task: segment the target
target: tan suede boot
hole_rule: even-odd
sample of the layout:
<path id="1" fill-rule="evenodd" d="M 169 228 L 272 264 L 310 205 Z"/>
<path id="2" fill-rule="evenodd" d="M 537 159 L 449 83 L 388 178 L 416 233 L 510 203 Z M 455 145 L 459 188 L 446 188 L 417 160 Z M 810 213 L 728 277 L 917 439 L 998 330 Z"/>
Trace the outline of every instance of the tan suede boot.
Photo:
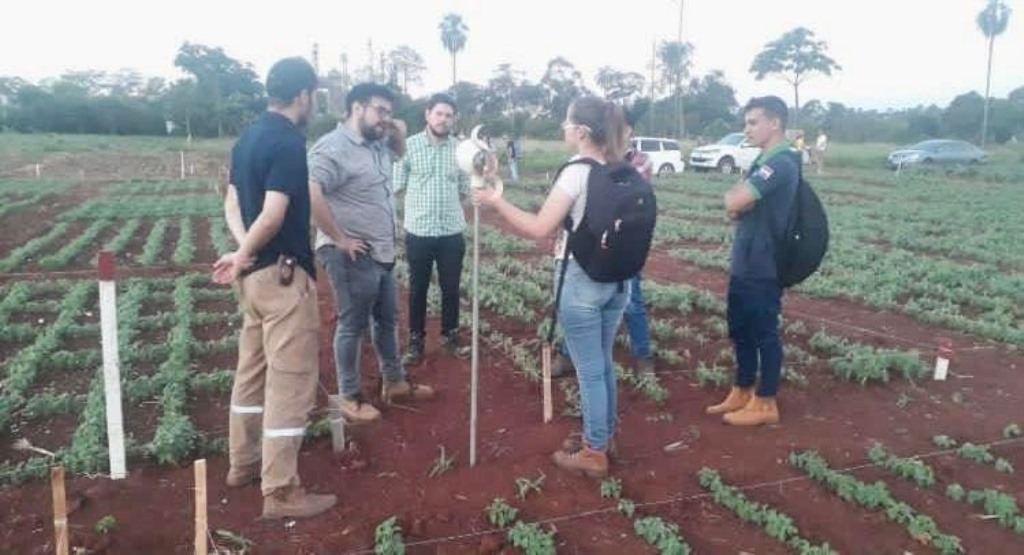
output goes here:
<path id="1" fill-rule="evenodd" d="M 425 400 L 433 398 L 435 394 L 434 389 L 429 386 L 404 380 L 397 382 L 391 383 L 384 381 L 382 387 L 382 400 L 387 403 L 394 401 L 413 400 Z"/>
<path id="2" fill-rule="evenodd" d="M 256 462 L 247 465 L 231 466 L 226 477 L 226 483 L 229 487 L 236 488 L 243 487 L 252 483 L 260 479 L 261 475 L 261 462 Z"/>
<path id="3" fill-rule="evenodd" d="M 741 388 L 733 386 L 725 400 L 719 404 L 707 407 L 706 414 L 721 414 L 740 410 L 744 408 L 753 396 L 754 388 Z"/>
<path id="4" fill-rule="evenodd" d="M 564 470 L 583 474 L 592 478 L 603 478 L 607 476 L 609 464 L 607 454 L 585 446 L 580 449 L 573 451 L 560 450 L 555 452 L 552 457 L 554 464 Z"/>
<path id="5" fill-rule="evenodd" d="M 730 425 L 741 426 L 754 426 L 766 424 L 776 424 L 780 421 L 780 417 L 775 397 L 760 397 L 754 396 L 746 406 L 741 410 L 728 413 L 723 416 L 723 420 Z"/>
<path id="6" fill-rule="evenodd" d="M 314 516 L 330 509 L 337 503 L 337 497 L 332 494 L 321 495 L 308 493 L 302 487 L 288 487 L 276 491 L 264 497 L 262 518 L 266 519 L 289 518 L 302 518 Z"/>

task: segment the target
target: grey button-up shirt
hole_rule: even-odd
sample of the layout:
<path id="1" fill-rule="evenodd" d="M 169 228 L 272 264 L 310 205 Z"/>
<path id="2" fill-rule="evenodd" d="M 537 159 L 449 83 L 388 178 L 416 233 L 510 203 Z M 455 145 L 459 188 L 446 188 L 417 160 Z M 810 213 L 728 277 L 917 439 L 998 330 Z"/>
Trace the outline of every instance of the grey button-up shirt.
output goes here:
<path id="1" fill-rule="evenodd" d="M 333 131 L 320 138 L 312 147 L 308 156 L 310 178 L 322 187 L 323 196 L 339 229 L 349 236 L 366 242 L 370 248 L 370 256 L 375 260 L 385 264 L 394 262 L 396 258 L 397 223 L 392 179 L 393 165 L 396 155 L 381 141 L 367 141 L 342 124 Z M 316 248 L 334 243 L 318 228 L 316 239 Z"/>

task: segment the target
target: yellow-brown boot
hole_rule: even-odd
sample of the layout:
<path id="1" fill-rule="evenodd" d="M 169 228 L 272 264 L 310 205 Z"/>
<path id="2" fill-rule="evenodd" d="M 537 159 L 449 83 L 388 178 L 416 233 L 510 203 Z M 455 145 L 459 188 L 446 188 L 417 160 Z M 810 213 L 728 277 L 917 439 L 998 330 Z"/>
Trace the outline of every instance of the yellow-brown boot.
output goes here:
<path id="1" fill-rule="evenodd" d="M 583 445 L 574 451 L 560 450 L 555 452 L 552 456 L 553 463 L 563 470 L 583 474 L 592 478 L 603 478 L 607 476 L 609 463 L 606 452 L 595 450 Z"/>
<path id="2" fill-rule="evenodd" d="M 725 423 L 736 426 L 756 426 L 766 424 L 777 424 L 780 419 L 775 397 L 762 397 L 754 396 L 746 406 L 741 410 L 728 413 L 723 416 Z"/>
<path id="3" fill-rule="evenodd" d="M 725 400 L 718 404 L 706 408 L 706 414 L 720 414 L 738 411 L 744 408 L 753 397 L 754 388 L 742 388 L 733 386 Z"/>

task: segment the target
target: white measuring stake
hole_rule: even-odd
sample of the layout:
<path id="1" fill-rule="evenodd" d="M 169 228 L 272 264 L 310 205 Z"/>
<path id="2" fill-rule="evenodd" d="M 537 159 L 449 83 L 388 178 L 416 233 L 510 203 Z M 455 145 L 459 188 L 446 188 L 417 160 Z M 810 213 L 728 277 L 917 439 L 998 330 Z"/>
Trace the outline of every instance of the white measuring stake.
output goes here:
<path id="1" fill-rule="evenodd" d="M 41 176 L 41 168 L 39 163 L 35 164 L 35 176 L 38 180 Z"/>
<path id="2" fill-rule="evenodd" d="M 547 423 L 551 421 L 553 417 L 552 384 L 552 365 L 551 361 L 552 357 L 551 349 L 551 345 L 545 344 L 542 349 L 542 368 L 543 402 L 543 422 Z"/>
<path id="3" fill-rule="evenodd" d="M 99 297 L 104 387 L 106 407 L 106 421 L 111 479 L 124 479 L 127 476 L 125 450 L 120 379 L 117 324 L 116 283 L 114 279 L 114 256 L 112 252 L 102 251 L 99 255 Z"/>
<path id="4" fill-rule="evenodd" d="M 186 176 L 185 169 L 185 159 L 183 151 L 179 151 L 180 157 L 180 180 L 184 180 Z"/>
<path id="5" fill-rule="evenodd" d="M 940 344 L 937 357 L 933 376 L 934 380 L 941 381 L 945 380 L 947 377 L 949 368 L 950 360 L 953 354 L 952 347 L 948 344 Z"/>

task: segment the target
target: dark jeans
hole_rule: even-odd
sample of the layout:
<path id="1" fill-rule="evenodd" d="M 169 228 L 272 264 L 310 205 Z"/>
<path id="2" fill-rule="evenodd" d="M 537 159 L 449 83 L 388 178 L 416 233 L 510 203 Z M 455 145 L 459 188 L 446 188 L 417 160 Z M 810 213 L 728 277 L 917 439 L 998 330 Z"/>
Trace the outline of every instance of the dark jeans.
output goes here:
<path id="1" fill-rule="evenodd" d="M 362 255 L 353 261 L 346 253 L 329 244 L 317 250 L 317 257 L 323 265 L 333 287 L 338 319 L 334 340 L 334 349 L 340 392 L 344 397 L 353 398 L 361 391 L 360 354 L 362 339 L 368 327 L 377 353 L 381 373 L 387 382 L 393 383 L 405 380 L 405 372 L 399 360 L 397 286 L 392 269 L 376 262 L 367 255 Z"/>
<path id="2" fill-rule="evenodd" d="M 427 298 L 433 266 L 436 262 L 442 301 L 441 329 L 444 334 L 459 330 L 459 292 L 463 261 L 466 249 L 465 241 L 462 234 L 437 237 L 421 237 L 407 233 L 405 239 L 409 276 L 409 290 L 408 305 L 410 334 L 424 336 L 427 305 Z"/>
<path id="3" fill-rule="evenodd" d="M 731 277 L 728 290 L 727 311 L 729 333 L 734 345 L 737 364 L 736 387 L 748 388 L 758 384 L 757 395 L 761 397 L 774 397 L 778 392 L 783 353 L 778 327 L 781 304 L 782 290 L 775 280 L 756 280 Z M 758 371 L 760 367 L 760 379 L 758 383 Z"/>

